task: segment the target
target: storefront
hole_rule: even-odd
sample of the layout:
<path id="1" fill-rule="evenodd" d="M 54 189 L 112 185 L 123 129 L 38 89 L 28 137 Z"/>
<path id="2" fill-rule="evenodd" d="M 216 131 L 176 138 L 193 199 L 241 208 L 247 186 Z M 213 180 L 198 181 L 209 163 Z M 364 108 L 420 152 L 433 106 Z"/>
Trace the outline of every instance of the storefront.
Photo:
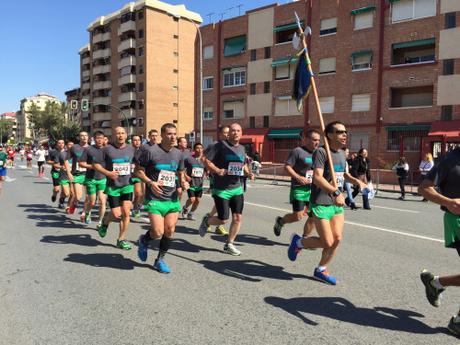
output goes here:
<path id="1" fill-rule="evenodd" d="M 428 136 L 424 141 L 423 149 L 424 153 L 430 152 L 435 159 L 440 157 L 449 152 L 460 145 L 460 120 L 455 121 L 437 121 L 432 123 Z"/>

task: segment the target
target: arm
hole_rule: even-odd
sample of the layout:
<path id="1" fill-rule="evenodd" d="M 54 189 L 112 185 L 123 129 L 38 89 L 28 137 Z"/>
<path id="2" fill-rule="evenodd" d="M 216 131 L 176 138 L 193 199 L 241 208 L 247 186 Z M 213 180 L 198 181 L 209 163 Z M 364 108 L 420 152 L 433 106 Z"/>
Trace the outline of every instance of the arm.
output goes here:
<path id="1" fill-rule="evenodd" d="M 69 163 L 67 159 L 64 162 L 64 167 L 66 171 L 69 181 L 73 182 L 74 179 L 72 174 L 71 172 L 71 168 Z"/>
<path id="2" fill-rule="evenodd" d="M 152 190 L 155 195 L 160 196 L 161 196 L 162 192 L 162 190 L 158 182 L 152 181 L 154 180 L 149 179 L 145 173 L 145 168 L 140 165 L 136 163 L 135 166 L 135 175 L 139 178 Z"/>
<path id="3" fill-rule="evenodd" d="M 313 174 L 313 184 L 320 188 L 328 194 L 333 194 L 337 189 L 331 184 L 323 177 L 324 169 L 322 168 L 315 168 Z M 341 192 L 338 196 L 333 196 L 334 200 L 334 204 L 337 206 L 343 206 L 345 203 L 345 199 Z"/>
<path id="4" fill-rule="evenodd" d="M 307 185 L 308 183 L 308 182 L 307 178 L 296 173 L 293 168 L 289 164 L 285 164 L 285 169 L 286 171 L 291 177 L 292 178 L 299 182 L 302 185 Z"/>
<path id="5" fill-rule="evenodd" d="M 101 164 L 97 163 L 93 163 L 92 166 L 93 169 L 97 171 L 111 179 L 115 181 L 116 180 L 118 179 L 118 175 L 117 173 L 113 171 L 109 171 L 104 168 Z"/>
<path id="6" fill-rule="evenodd" d="M 360 189 L 363 189 L 367 187 L 367 186 L 365 183 L 358 179 L 354 177 L 349 173 L 345 172 L 344 175 L 346 181 L 352 184 L 360 187 Z"/>
<path id="7" fill-rule="evenodd" d="M 254 180 L 254 174 L 252 173 L 252 169 L 250 169 L 248 164 L 245 164 L 244 166 L 244 170 L 245 176 L 251 178 L 249 179 Z"/>
<path id="8" fill-rule="evenodd" d="M 182 188 L 184 189 L 188 189 L 191 187 L 186 179 L 186 175 L 185 170 L 180 170 L 178 173 L 179 178 L 179 182 Z M 190 179 L 191 181 L 191 178 Z"/>
<path id="9" fill-rule="evenodd" d="M 418 192 L 426 199 L 440 205 L 445 207 L 452 213 L 456 215 L 460 215 L 460 198 L 452 199 L 444 196 L 436 191 L 435 187 L 434 182 L 428 179 L 424 179 L 418 189 Z"/>
<path id="10" fill-rule="evenodd" d="M 227 170 L 225 169 L 220 169 L 213 164 L 210 160 L 205 157 L 204 159 L 204 163 L 207 169 L 213 174 L 219 175 L 220 176 L 224 176 L 227 172 Z"/>

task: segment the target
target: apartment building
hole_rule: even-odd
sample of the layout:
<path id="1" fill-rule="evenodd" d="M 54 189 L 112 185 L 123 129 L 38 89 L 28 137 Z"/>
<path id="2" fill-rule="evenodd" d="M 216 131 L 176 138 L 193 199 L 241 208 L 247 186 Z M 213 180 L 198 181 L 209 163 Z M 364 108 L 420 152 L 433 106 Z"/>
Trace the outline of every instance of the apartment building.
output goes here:
<path id="1" fill-rule="evenodd" d="M 194 89 L 195 77 L 195 43 L 198 33 L 197 29 L 202 20 L 199 14 L 187 10 L 184 5 L 171 5 L 155 0 L 145 0 L 130 3 L 119 10 L 98 18 L 88 26 L 90 37 L 90 44 L 79 50 L 81 65 L 81 88 L 82 98 L 90 99 L 90 111 L 86 114 L 82 114 L 82 127 L 89 131 L 101 130 L 108 136 L 112 136 L 114 128 L 121 125 L 129 129 L 130 134 L 146 135 L 151 128 L 159 129 L 164 122 L 176 123 L 180 136 L 193 131 L 194 125 L 195 93 Z"/>
<path id="2" fill-rule="evenodd" d="M 240 122 L 244 129 L 243 142 L 250 151 L 258 151 L 265 161 L 283 162 L 290 150 L 298 144 L 300 131 L 309 127 L 320 128 L 313 96 L 309 97 L 300 113 L 291 97 L 298 49 L 293 48 L 292 40 L 296 27 L 294 12 L 298 14 L 303 24 L 311 27 L 312 35 L 307 39 L 325 123 L 338 119 L 345 123 L 349 131 L 349 144 L 352 151 L 367 148 L 375 165 L 387 166 L 403 154 L 416 167 L 423 152 L 436 151 L 432 129 L 437 121 L 448 120 L 451 124 L 460 119 L 460 109 L 455 104 L 455 91 L 450 90 L 451 97 L 447 97 L 441 87 L 451 88 L 454 84 L 443 75 L 443 59 L 456 59 L 459 44 L 448 44 L 459 38 L 457 28 L 443 30 L 445 23 L 444 13 L 451 13 L 460 6 L 458 1 L 418 0 L 323 0 L 319 1 L 303 0 L 281 5 L 274 4 L 248 11 L 242 16 L 207 25 L 201 28 L 203 39 L 203 101 L 204 135 L 202 141 L 206 144 L 216 139 L 218 125 Z M 199 131 L 200 108 L 197 100 L 195 130 Z M 444 42 L 448 54 L 440 53 Z M 458 82 L 455 75 L 446 77 Z"/>
<path id="3" fill-rule="evenodd" d="M 16 113 L 17 123 L 17 141 L 20 142 L 37 139 L 33 130 L 30 125 L 28 114 L 30 107 L 34 104 L 41 110 L 45 109 L 47 102 L 60 103 L 60 100 L 56 97 L 52 95 L 45 93 L 38 93 L 37 95 L 25 98 L 20 101 L 20 110 Z"/>

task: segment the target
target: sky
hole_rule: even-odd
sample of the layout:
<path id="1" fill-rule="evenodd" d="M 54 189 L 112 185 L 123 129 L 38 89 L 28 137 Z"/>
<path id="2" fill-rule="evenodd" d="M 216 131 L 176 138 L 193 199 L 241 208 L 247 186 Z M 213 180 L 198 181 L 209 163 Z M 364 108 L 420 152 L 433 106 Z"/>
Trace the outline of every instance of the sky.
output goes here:
<path id="1" fill-rule="evenodd" d="M 80 86 L 79 56 L 78 50 L 89 42 L 89 34 L 86 30 L 87 26 L 98 17 L 110 13 L 119 9 L 130 1 L 124 0 L 80 0 L 76 1 L 64 0 L 24 0 L 20 1 L 2 1 L 2 15 L 0 23 L 0 113 L 19 110 L 21 99 L 42 92 L 54 95 L 63 101 L 65 98 L 64 92 Z M 210 23 L 208 13 L 214 13 L 211 20 L 214 22 L 220 19 L 220 14 L 224 12 L 224 19 L 238 16 L 239 10 L 236 6 L 243 4 L 240 10 L 242 15 L 245 11 L 270 4 L 277 1 L 263 0 L 223 0 L 215 1 L 193 0 L 167 0 L 171 4 L 184 4 L 190 10 L 198 13 L 202 16 L 204 24 Z M 284 3 L 289 1 L 278 1 Z"/>

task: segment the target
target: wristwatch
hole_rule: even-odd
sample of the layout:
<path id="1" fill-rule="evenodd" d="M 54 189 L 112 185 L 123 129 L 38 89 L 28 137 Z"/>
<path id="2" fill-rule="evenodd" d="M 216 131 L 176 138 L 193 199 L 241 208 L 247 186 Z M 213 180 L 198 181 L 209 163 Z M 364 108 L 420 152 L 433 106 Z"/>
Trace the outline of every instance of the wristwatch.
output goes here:
<path id="1" fill-rule="evenodd" d="M 338 189 L 336 190 L 331 194 L 335 197 L 338 197 L 341 193 Z"/>

